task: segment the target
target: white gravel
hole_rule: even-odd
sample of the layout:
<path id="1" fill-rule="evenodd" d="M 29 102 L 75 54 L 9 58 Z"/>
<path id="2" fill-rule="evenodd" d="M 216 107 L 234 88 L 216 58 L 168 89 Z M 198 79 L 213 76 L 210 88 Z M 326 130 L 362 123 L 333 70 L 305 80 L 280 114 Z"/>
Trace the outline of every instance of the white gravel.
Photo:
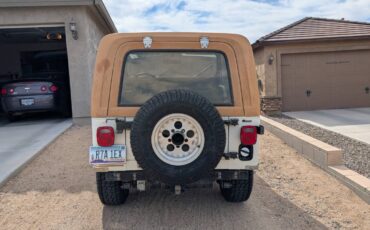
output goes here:
<path id="1" fill-rule="evenodd" d="M 370 178 L 370 145 L 328 130 L 309 124 L 287 116 L 283 115 L 281 116 L 270 116 L 270 118 L 296 130 L 306 134 L 333 146 L 340 148 L 344 151 L 344 162 L 347 167 L 369 178 Z"/>

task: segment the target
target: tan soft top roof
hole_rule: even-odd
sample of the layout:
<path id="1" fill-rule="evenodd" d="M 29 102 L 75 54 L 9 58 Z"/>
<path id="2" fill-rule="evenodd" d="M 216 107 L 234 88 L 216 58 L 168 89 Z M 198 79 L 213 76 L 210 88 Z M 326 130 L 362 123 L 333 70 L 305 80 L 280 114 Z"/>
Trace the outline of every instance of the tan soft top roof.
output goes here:
<path id="1" fill-rule="evenodd" d="M 119 71 L 122 62 L 117 62 L 116 66 L 113 64 L 126 53 L 119 52 L 124 45 L 127 54 L 127 47 L 137 50 L 139 48 L 144 50 L 143 38 L 147 36 L 151 37 L 153 41 L 151 49 L 182 49 L 201 50 L 199 39 L 204 36 L 209 38 L 209 45 L 208 50 L 219 50 L 219 44 L 232 51 L 233 57 L 236 61 L 237 65 L 230 65 L 237 78 L 232 79 L 233 89 L 240 88 L 240 107 L 245 111 L 241 114 L 240 110 L 232 112 L 232 108 L 217 107 L 222 116 L 258 116 L 260 113 L 259 102 L 259 98 L 253 53 L 249 42 L 245 37 L 236 34 L 214 33 L 167 33 L 149 32 L 147 33 L 120 33 L 110 34 L 106 36 L 101 40 L 97 54 L 93 83 L 92 96 L 92 108 L 91 113 L 92 117 L 123 116 L 134 116 L 138 108 L 119 107 L 114 101 L 118 92 L 119 77 L 113 75 L 121 75 Z M 113 105 L 115 108 L 110 112 Z M 116 112 L 121 110 L 121 113 Z"/>

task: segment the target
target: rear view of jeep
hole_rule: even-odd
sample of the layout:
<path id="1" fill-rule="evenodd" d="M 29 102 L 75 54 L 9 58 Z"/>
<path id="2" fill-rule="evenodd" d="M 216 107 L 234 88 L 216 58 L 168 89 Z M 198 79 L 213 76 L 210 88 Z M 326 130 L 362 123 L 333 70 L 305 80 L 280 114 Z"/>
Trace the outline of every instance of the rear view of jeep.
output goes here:
<path id="1" fill-rule="evenodd" d="M 260 124 L 258 90 L 252 51 L 249 43 L 243 36 L 231 34 L 169 33 L 139 33 L 137 34 L 112 34 L 104 37 L 100 44 L 97 56 L 93 82 L 92 103 L 92 122 L 93 142 L 89 152 L 89 162 L 96 171 L 96 183 L 101 202 L 107 205 L 119 205 L 125 202 L 130 192 L 135 190 L 144 191 L 155 185 L 170 189 L 179 194 L 193 187 L 218 184 L 222 195 L 228 202 L 244 202 L 250 197 L 253 184 L 253 171 L 258 167 L 258 134 L 263 134 L 263 128 Z"/>

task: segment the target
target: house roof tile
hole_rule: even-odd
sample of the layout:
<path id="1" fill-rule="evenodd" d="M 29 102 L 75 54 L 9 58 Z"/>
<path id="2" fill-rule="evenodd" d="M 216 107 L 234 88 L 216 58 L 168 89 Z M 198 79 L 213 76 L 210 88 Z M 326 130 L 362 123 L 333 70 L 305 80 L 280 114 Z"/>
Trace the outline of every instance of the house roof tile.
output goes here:
<path id="1" fill-rule="evenodd" d="M 322 18 L 306 17 L 289 25 L 260 38 L 253 45 L 254 49 L 268 43 L 285 42 L 300 41 L 309 40 L 332 39 L 343 39 L 365 37 L 370 37 L 370 23 L 344 20 L 328 19 Z"/>

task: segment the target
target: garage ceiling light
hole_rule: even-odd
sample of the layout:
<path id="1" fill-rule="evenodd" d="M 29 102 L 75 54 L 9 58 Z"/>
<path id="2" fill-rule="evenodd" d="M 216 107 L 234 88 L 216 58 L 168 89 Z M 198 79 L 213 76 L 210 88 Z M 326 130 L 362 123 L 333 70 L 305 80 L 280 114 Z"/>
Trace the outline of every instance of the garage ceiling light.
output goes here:
<path id="1" fill-rule="evenodd" d="M 61 40 L 63 39 L 63 35 L 60 33 L 47 33 L 46 38 L 49 40 Z"/>

